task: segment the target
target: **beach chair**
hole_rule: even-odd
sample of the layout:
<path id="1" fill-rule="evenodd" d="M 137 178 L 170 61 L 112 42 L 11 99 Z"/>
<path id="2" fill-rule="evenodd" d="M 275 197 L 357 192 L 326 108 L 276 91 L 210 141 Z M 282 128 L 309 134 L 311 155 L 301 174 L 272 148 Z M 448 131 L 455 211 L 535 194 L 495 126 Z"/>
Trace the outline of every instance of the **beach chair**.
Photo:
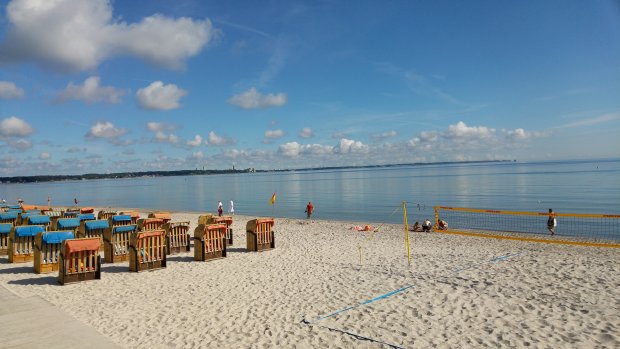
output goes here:
<path id="1" fill-rule="evenodd" d="M 151 231 L 140 231 L 131 233 L 131 238 L 129 252 L 129 266 L 130 270 L 136 272 L 166 268 L 165 237 L 165 230 L 153 230 Z"/>
<path id="2" fill-rule="evenodd" d="M 108 210 L 103 210 L 98 212 L 97 219 L 101 220 L 102 219 L 108 219 L 113 216 L 117 215 L 117 213 L 116 211 Z"/>
<path id="3" fill-rule="evenodd" d="M 80 213 L 79 209 L 68 209 L 64 211 L 63 210 L 62 218 L 76 218 Z"/>
<path id="4" fill-rule="evenodd" d="M 207 261 L 226 257 L 226 245 L 225 238 L 227 227 L 223 224 L 209 224 L 205 225 L 199 225 L 194 231 L 194 261 Z"/>
<path id="5" fill-rule="evenodd" d="M 206 214 L 199 215 L 198 220 L 198 225 L 206 225 L 213 215 L 214 214 L 208 213 L 204 213 Z"/>
<path id="6" fill-rule="evenodd" d="M 247 250 L 252 251 L 260 251 L 269 250 L 275 248 L 275 238 L 273 230 L 274 222 L 274 218 L 259 218 L 248 221 L 246 225 L 246 230 Z"/>
<path id="7" fill-rule="evenodd" d="M 100 251 L 103 251 L 104 249 L 103 239 L 104 233 L 110 226 L 108 220 L 89 220 L 87 221 L 81 221 L 80 224 L 77 235 L 78 238 L 97 238 L 101 241 L 100 247 Z"/>
<path id="8" fill-rule="evenodd" d="M 35 273 L 41 274 L 54 272 L 59 270 L 59 256 L 62 246 L 62 242 L 68 239 L 74 239 L 75 235 L 73 231 L 52 231 L 39 233 L 35 236 L 34 249 L 34 267 Z"/>
<path id="9" fill-rule="evenodd" d="M 59 219 L 62 218 L 63 214 L 62 210 L 53 208 L 49 209 L 51 210 L 47 210 L 42 214 L 44 214 L 50 217 L 51 225 L 53 227 L 55 226 L 55 222 Z"/>
<path id="10" fill-rule="evenodd" d="M 32 226 L 13 226 L 9 234 L 8 249 L 8 255 L 9 263 L 21 263 L 33 261 L 34 257 L 34 239 L 37 233 L 45 232 L 45 226 L 34 225 Z"/>
<path id="11" fill-rule="evenodd" d="M 80 213 L 83 214 L 94 214 L 94 208 L 90 207 L 82 207 L 84 208 L 80 208 Z"/>
<path id="12" fill-rule="evenodd" d="M 62 244 L 59 260 L 59 283 L 63 285 L 70 283 L 97 279 L 101 279 L 101 263 L 99 253 L 100 243 L 99 239 L 93 238 L 86 238 L 84 239 L 71 239 L 65 240 Z"/>
<path id="13" fill-rule="evenodd" d="M 144 231 L 163 230 L 163 227 L 164 223 L 163 219 L 155 218 L 146 218 L 144 219 L 139 219 L 138 222 L 138 230 L 140 231 Z"/>
<path id="14" fill-rule="evenodd" d="M 106 263 L 114 263 L 127 261 L 129 258 L 129 245 L 131 236 L 137 229 L 137 225 L 127 225 L 121 226 L 111 227 L 105 230 L 103 239 L 104 245 L 104 258 Z"/>
<path id="15" fill-rule="evenodd" d="M 171 213 L 169 212 L 165 212 L 161 211 L 159 212 L 151 212 L 148 217 L 149 218 L 156 218 L 161 219 L 166 223 L 171 220 Z"/>
<path id="16" fill-rule="evenodd" d="M 207 220 L 207 224 L 225 224 L 227 228 L 226 239 L 227 246 L 228 245 L 233 245 L 233 228 L 232 230 L 233 217 L 231 216 L 221 216 L 223 217 L 216 216 L 212 216 Z"/>
<path id="17" fill-rule="evenodd" d="M 3 255 L 8 255 L 9 235 L 10 232 L 13 226 L 13 224 L 9 223 L 0 223 L 0 256 Z"/>
<path id="18" fill-rule="evenodd" d="M 51 226 L 53 230 L 62 231 L 71 231 L 75 234 L 77 234 L 77 230 L 78 230 L 80 226 L 80 222 L 79 218 L 62 218 L 57 220 L 55 226 Z"/>
<path id="19" fill-rule="evenodd" d="M 78 218 L 81 223 L 83 221 L 96 220 L 94 213 L 82 213 L 77 215 L 77 220 Z"/>
<path id="20" fill-rule="evenodd" d="M 23 204 L 22 203 L 21 208 L 23 212 L 36 213 L 40 214 L 41 213 L 39 208 L 35 205 L 27 205 Z"/>
<path id="21" fill-rule="evenodd" d="M 19 213 L 19 212 L 14 210 L 12 211 L 8 211 L 0 213 L 0 223 L 9 223 L 13 225 L 17 225 L 17 221 Z"/>
<path id="22" fill-rule="evenodd" d="M 24 225 L 41 225 L 45 227 L 45 230 L 51 230 L 51 221 L 49 216 L 45 215 L 37 214 L 39 215 L 29 215 L 26 220 Z"/>
<path id="23" fill-rule="evenodd" d="M 114 227 L 121 226 L 131 225 L 131 216 L 127 215 L 113 215 L 108 218 L 109 223 L 110 227 Z"/>
<path id="24" fill-rule="evenodd" d="M 140 213 L 137 211 L 130 211 L 126 212 L 122 212 L 119 214 L 124 215 L 129 215 L 131 218 L 131 224 L 137 224 L 138 219 L 140 219 Z"/>
<path id="25" fill-rule="evenodd" d="M 190 251 L 190 236 L 189 232 L 190 228 L 190 222 L 169 222 L 164 224 L 164 229 L 166 233 L 166 254 L 175 254 Z"/>

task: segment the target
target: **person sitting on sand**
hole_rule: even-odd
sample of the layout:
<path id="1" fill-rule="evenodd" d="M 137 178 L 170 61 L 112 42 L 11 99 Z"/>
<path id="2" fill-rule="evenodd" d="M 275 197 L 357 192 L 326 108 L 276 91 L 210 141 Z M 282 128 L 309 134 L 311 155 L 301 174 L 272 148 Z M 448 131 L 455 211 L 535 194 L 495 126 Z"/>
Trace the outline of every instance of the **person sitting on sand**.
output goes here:
<path id="1" fill-rule="evenodd" d="M 439 220 L 438 227 L 439 230 L 448 230 L 448 224 L 447 222 L 443 220 Z"/>
<path id="2" fill-rule="evenodd" d="M 411 230 L 411 231 L 416 232 L 417 232 L 421 231 L 421 227 L 418 221 L 417 220 L 414 224 L 412 229 Z"/>
<path id="3" fill-rule="evenodd" d="M 427 219 L 423 222 L 422 227 L 422 231 L 425 232 L 430 232 L 432 226 L 430 220 Z"/>

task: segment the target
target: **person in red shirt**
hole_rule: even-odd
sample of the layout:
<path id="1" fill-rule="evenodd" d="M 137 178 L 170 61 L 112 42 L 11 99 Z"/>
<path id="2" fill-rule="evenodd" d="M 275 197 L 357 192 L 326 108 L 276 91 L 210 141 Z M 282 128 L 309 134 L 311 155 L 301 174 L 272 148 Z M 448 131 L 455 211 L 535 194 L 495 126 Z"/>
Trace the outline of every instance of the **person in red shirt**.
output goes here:
<path id="1" fill-rule="evenodd" d="M 314 207 L 313 206 L 311 202 L 310 201 L 307 205 L 305 213 L 306 211 L 307 215 L 307 218 L 310 219 L 313 212 Z"/>

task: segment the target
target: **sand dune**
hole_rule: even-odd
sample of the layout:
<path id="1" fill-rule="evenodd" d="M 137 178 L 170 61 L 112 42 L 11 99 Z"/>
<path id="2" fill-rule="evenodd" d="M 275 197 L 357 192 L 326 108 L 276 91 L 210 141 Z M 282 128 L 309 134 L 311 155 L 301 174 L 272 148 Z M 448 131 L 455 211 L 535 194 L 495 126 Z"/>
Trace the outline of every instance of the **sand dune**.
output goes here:
<path id="1" fill-rule="evenodd" d="M 371 232 L 359 232 L 349 229 L 356 224 L 347 222 L 276 219 L 276 250 L 257 253 L 245 251 L 245 223 L 253 217 L 235 216 L 233 227 L 235 244 L 229 250 L 227 258 L 209 262 L 193 262 L 193 252 L 170 256 L 167 269 L 140 273 L 128 272 L 128 263 L 104 264 L 101 280 L 62 286 L 57 285 L 55 275 L 35 275 L 30 265 L 10 264 L 1 256 L 0 284 L 19 296 L 39 295 L 122 346 L 129 348 L 215 347 L 236 348 L 296 347 L 301 348 L 331 347 L 354 348 L 362 347 L 451 348 L 463 347 L 600 348 L 620 347 L 620 252 L 616 249 L 554 245 L 426 233 L 412 233 L 412 265 L 408 268 L 401 225 L 384 225 L 370 241 Z M 173 221 L 192 221 L 192 232 L 197 222 L 198 213 L 173 213 Z M 391 296 L 364 304 L 360 303 L 408 286 L 412 286 Z M 358 246 L 364 244 L 361 266 Z M 323 316 L 352 307 L 328 318 Z"/>

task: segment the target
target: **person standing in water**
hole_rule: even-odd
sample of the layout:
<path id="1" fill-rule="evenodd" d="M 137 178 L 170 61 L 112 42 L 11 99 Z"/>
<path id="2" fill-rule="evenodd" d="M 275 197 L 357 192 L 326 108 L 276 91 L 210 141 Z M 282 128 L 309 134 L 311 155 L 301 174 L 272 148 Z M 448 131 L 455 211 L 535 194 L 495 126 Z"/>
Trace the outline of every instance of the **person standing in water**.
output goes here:
<path id="1" fill-rule="evenodd" d="M 549 211 L 548 216 L 547 227 L 552 236 L 553 235 L 555 234 L 555 229 L 557 225 L 556 213 L 550 208 L 549 207 L 548 213 Z"/>
<path id="2" fill-rule="evenodd" d="M 234 215 L 234 203 L 232 199 L 230 200 L 229 213 L 232 215 Z"/>
<path id="3" fill-rule="evenodd" d="M 311 202 L 308 202 L 306 209 L 307 217 L 309 219 L 311 218 L 314 208 Z"/>

